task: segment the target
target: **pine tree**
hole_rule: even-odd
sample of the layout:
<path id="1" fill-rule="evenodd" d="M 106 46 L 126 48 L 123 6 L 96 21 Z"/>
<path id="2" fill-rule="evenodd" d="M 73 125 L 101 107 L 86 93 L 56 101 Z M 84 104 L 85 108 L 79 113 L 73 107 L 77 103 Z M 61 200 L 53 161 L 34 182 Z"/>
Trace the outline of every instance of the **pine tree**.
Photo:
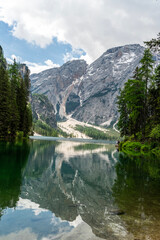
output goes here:
<path id="1" fill-rule="evenodd" d="M 19 86 L 19 77 L 18 66 L 15 60 L 13 64 L 9 66 L 9 74 L 11 87 L 10 100 L 11 109 L 10 112 L 11 116 L 10 123 L 10 128 L 11 138 L 14 139 L 18 130 L 20 118 L 18 109 L 17 100 L 17 94 Z"/>
<path id="2" fill-rule="evenodd" d="M 29 99 L 30 89 L 31 85 L 29 76 L 30 72 L 28 68 L 29 67 L 26 67 L 26 71 L 24 77 L 24 81 L 26 92 L 26 97 L 27 101 L 29 100 L 28 97 Z"/>
<path id="3" fill-rule="evenodd" d="M 153 91 L 152 96 L 154 99 L 154 105 L 153 105 L 155 110 L 154 113 L 151 114 L 154 115 L 155 123 L 156 124 L 160 124 L 160 66 L 159 64 L 155 70 L 154 81 L 154 93 Z"/>
<path id="4" fill-rule="evenodd" d="M 6 71 L 1 65 L 0 68 L 0 138 L 2 139 L 6 139 L 8 136 L 9 127 L 10 117 L 10 86 L 8 76 Z"/>
<path id="5" fill-rule="evenodd" d="M 26 137 L 30 131 L 32 126 L 32 112 L 30 104 L 28 104 L 25 111 L 24 115 L 24 119 L 23 126 L 24 137 Z"/>
<path id="6" fill-rule="evenodd" d="M 17 90 L 17 103 L 19 115 L 19 131 L 23 131 L 24 123 L 24 115 L 26 111 L 27 101 L 26 93 L 25 88 L 24 82 L 22 78 L 20 80 L 20 84 Z"/>
<path id="7" fill-rule="evenodd" d="M 118 111 L 120 112 L 120 116 L 118 124 L 122 137 L 123 136 L 127 135 L 128 136 L 134 135 L 136 139 L 136 135 L 143 127 L 144 129 L 143 123 L 144 125 L 144 114 L 145 86 L 144 81 L 142 81 L 142 78 L 141 73 L 139 68 L 137 67 L 134 73 L 133 79 L 129 79 L 125 84 L 124 89 L 122 90 L 117 102 L 118 106 Z"/>
<path id="8" fill-rule="evenodd" d="M 134 135 L 135 139 L 136 137 L 138 132 L 142 132 L 144 138 L 145 138 L 146 132 L 146 124 L 149 113 L 148 99 L 149 85 L 150 85 L 153 78 L 152 75 L 153 69 L 153 65 L 152 54 L 151 54 L 149 49 L 144 50 L 144 55 L 140 62 L 142 67 L 138 68 L 138 66 L 135 70 L 133 78 L 128 80 L 125 84 L 124 89 L 121 93 L 120 97 L 118 99 L 118 107 L 120 114 L 119 122 L 118 125 L 120 129 L 121 135 L 125 135 L 127 133 L 128 136 Z M 127 128 L 127 131 L 123 129 L 123 128 Z"/>
<path id="9" fill-rule="evenodd" d="M 122 90 L 117 102 L 120 115 L 118 125 L 122 136 L 130 136 L 134 134 L 135 140 L 137 136 L 141 136 L 143 140 L 147 137 L 152 137 L 153 135 L 155 139 L 159 139 L 159 133 L 155 132 L 160 130 L 160 126 L 160 65 L 156 67 L 155 71 L 153 71 L 153 63 L 154 63 L 152 55 L 149 48 L 144 51 L 144 55 L 140 62 L 140 68 L 136 68 L 134 74 L 133 79 L 129 79 L 125 84 L 124 89 Z M 160 51 L 160 33 L 158 39 L 154 39 L 146 44 L 152 49 L 154 47 Z"/>
<path id="10" fill-rule="evenodd" d="M 160 33 L 158 33 L 157 38 L 153 38 L 152 40 L 144 42 L 147 46 L 148 47 L 153 51 L 156 52 L 160 52 Z"/>
<path id="11" fill-rule="evenodd" d="M 30 72 L 27 66 L 25 66 L 25 72 L 23 82 L 24 80 L 25 96 L 25 111 L 23 125 L 24 136 L 28 136 L 26 135 L 30 132 L 32 125 L 32 114 L 31 105 L 28 103 L 29 101 L 30 87 L 31 85 L 29 76 Z"/>
<path id="12" fill-rule="evenodd" d="M 118 111 L 120 114 L 119 120 L 118 123 L 118 128 L 120 131 L 121 136 L 125 136 L 130 135 L 129 132 L 129 113 L 128 111 L 127 104 L 125 96 L 125 89 L 123 90 L 121 90 L 120 95 L 118 97 L 117 103 L 118 107 Z"/>
<path id="13" fill-rule="evenodd" d="M 7 66 L 7 64 L 6 59 L 4 57 L 3 50 L 1 46 L 0 47 L 0 66 L 4 68 L 5 70 Z"/>
<path id="14" fill-rule="evenodd" d="M 16 95 L 14 91 L 12 91 L 14 92 L 10 91 L 10 133 L 11 139 L 15 139 L 17 131 L 18 131 L 19 121 L 19 115 L 18 108 L 16 100 Z M 13 87 L 10 88 L 13 89 Z"/>
<path id="15" fill-rule="evenodd" d="M 155 87 L 155 85 L 153 85 L 149 88 L 148 97 L 148 118 L 147 120 L 148 130 L 151 130 L 156 123 L 157 119 L 156 121 L 157 117 L 157 114 L 159 114 L 157 111 L 157 91 Z"/>
<path id="16" fill-rule="evenodd" d="M 153 65 L 154 61 L 153 60 L 153 56 L 148 48 L 144 52 L 143 58 L 141 59 L 140 64 L 141 62 L 140 73 L 142 77 L 142 79 L 145 83 L 146 95 L 147 93 L 149 84 L 150 84 L 153 78 Z"/>
<path id="17" fill-rule="evenodd" d="M 134 134 L 134 135 L 136 139 L 136 135 L 140 130 L 144 129 L 144 103 L 145 99 L 144 90 L 144 82 L 139 79 L 129 79 L 127 83 L 125 85 L 126 98 L 125 99 L 127 103 L 127 107 L 129 112 L 129 119 L 130 125 L 129 127 L 130 131 L 130 135 Z"/>
<path id="18" fill-rule="evenodd" d="M 29 70 L 25 65 L 25 74 L 21 75 L 19 66 L 14 59 L 13 64 L 8 66 L 8 70 L 7 71 L 6 63 L 1 46 L 0 47 L 0 139 L 9 138 L 14 140 L 18 131 L 23 131 L 25 136 L 27 136 L 31 128 L 32 124 L 32 114 L 31 109 L 28 103 L 29 99 L 30 80 L 29 77 Z"/>
<path id="19" fill-rule="evenodd" d="M 147 120 L 149 117 L 149 102 L 148 104 L 149 85 L 151 85 L 153 80 L 153 65 L 154 61 L 153 60 L 153 56 L 150 51 L 150 49 L 146 49 L 144 52 L 144 55 L 140 62 L 141 63 L 140 72 L 142 79 L 145 85 L 144 98 L 144 105 L 143 112 L 144 116 L 143 121 L 144 119 L 143 126 L 144 126 L 143 131 L 143 136 L 145 139 L 146 132 L 145 125 L 146 127 Z"/>
<path id="20" fill-rule="evenodd" d="M 154 80 L 155 82 L 156 88 L 159 92 L 160 90 L 160 66 L 159 64 L 155 70 Z"/>
<path id="21" fill-rule="evenodd" d="M 12 84 L 12 92 L 14 91 L 17 96 L 17 90 L 20 84 L 20 74 L 18 70 L 18 63 L 17 65 L 15 58 L 13 64 L 9 65 L 9 69 L 8 73 L 9 71 L 10 80 Z"/>
<path id="22" fill-rule="evenodd" d="M 20 87 L 18 89 L 17 96 L 17 100 L 19 112 L 20 117 L 19 130 L 24 132 L 24 136 L 28 136 L 27 135 L 29 132 L 32 125 L 31 123 L 32 121 L 30 109 L 28 104 L 29 98 L 29 90 L 30 86 L 29 71 L 27 67 L 27 70 L 24 76 L 24 78 L 21 78 L 20 83 Z"/>

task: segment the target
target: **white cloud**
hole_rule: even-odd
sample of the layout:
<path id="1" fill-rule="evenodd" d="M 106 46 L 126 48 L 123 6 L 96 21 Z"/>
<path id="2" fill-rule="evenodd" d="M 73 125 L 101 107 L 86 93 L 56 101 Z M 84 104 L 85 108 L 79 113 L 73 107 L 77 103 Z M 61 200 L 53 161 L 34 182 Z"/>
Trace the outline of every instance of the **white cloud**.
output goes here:
<path id="1" fill-rule="evenodd" d="M 55 64 L 50 60 L 49 59 L 45 61 L 44 64 L 40 64 L 34 63 L 27 61 L 24 62 L 29 68 L 31 72 L 31 74 L 36 73 L 38 73 L 45 70 L 52 68 L 61 67 L 57 64 Z"/>
<path id="2" fill-rule="evenodd" d="M 88 63 L 86 64 L 91 64 L 93 61 L 91 57 L 87 54 L 85 55 L 83 55 L 79 58 L 84 60 Z"/>
<path id="3" fill-rule="evenodd" d="M 155 36 L 159 31 L 160 13 L 159 15 L 160 1 L 150 0 L 114 0 L 60 0 L 27 0 L 6 0 L 0 2 L 0 19 L 13 27 L 12 34 L 19 39 L 24 39 L 31 43 L 38 45 L 43 48 L 52 43 L 54 37 L 57 37 L 58 41 L 70 43 L 74 49 L 82 49 L 87 53 L 87 57 L 93 60 L 109 48 L 120 45 L 132 43 L 143 43 L 144 40 L 148 40 Z M 72 56 L 67 55 L 66 59 Z"/>
<path id="4" fill-rule="evenodd" d="M 76 227 L 80 224 L 84 222 L 83 221 L 82 218 L 79 214 L 74 221 L 70 222 L 69 221 L 70 226 Z"/>
<path id="5" fill-rule="evenodd" d="M 30 239 L 28 240 L 34 240 L 38 239 L 38 234 L 37 234 L 33 232 L 32 231 L 30 228 L 25 228 L 19 231 L 13 232 L 5 235 L 1 235 L 0 238 L 0 240 L 11 240 L 15 239 L 19 240 L 21 239 L 26 240 Z"/>
<path id="6" fill-rule="evenodd" d="M 12 64 L 15 58 L 16 62 L 22 62 L 22 58 L 13 54 L 12 54 L 10 58 L 7 58 L 7 62 L 10 64 Z"/>
<path id="7" fill-rule="evenodd" d="M 12 54 L 10 58 L 7 58 L 7 62 L 10 64 L 12 64 L 14 59 L 17 61 L 15 62 L 25 63 L 29 68 L 31 72 L 31 74 L 36 73 L 38 73 L 45 70 L 52 68 L 60 67 L 60 65 L 58 64 L 53 63 L 53 61 L 49 59 L 44 62 L 44 64 L 39 64 L 27 61 L 22 61 L 22 58 L 13 54 Z"/>
<path id="8" fill-rule="evenodd" d="M 72 52 L 67 52 L 63 57 L 64 64 L 65 63 L 68 61 L 74 60 L 75 58 L 73 56 Z"/>
<path id="9" fill-rule="evenodd" d="M 37 215 L 38 215 L 43 212 L 47 212 L 48 210 L 41 208 L 40 209 L 40 205 L 31 201 L 28 199 L 23 199 L 20 197 L 18 202 L 17 203 L 17 210 L 24 210 L 29 209 L 33 210 L 34 214 Z"/>
<path id="10" fill-rule="evenodd" d="M 82 57 L 84 53 L 84 51 L 80 49 L 78 49 L 72 48 L 72 51 L 71 52 L 67 52 L 63 57 L 63 61 L 65 62 L 77 59 L 79 59 L 79 57 Z"/>

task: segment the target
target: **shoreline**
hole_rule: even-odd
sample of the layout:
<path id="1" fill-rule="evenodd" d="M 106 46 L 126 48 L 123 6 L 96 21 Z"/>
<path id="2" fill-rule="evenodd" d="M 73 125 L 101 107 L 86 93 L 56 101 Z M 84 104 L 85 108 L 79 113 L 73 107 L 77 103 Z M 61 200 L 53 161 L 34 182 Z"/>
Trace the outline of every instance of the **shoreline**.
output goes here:
<path id="1" fill-rule="evenodd" d="M 115 144 L 116 142 L 117 141 L 105 140 L 98 139 L 100 140 L 93 139 L 77 138 L 72 138 L 56 137 L 40 136 L 29 136 L 29 139 L 34 140 L 38 140 L 53 141 L 66 141 L 77 142 L 92 143 L 97 143 L 106 144 L 110 143 L 111 144 Z"/>
<path id="2" fill-rule="evenodd" d="M 156 155 L 156 156 L 160 156 L 160 143 L 158 142 L 145 142 L 143 143 L 138 141 L 134 141 L 126 140 L 128 141 L 124 141 L 120 142 L 119 146 L 118 147 L 119 150 L 126 153 L 148 154 L 151 154 L 149 153 Z"/>

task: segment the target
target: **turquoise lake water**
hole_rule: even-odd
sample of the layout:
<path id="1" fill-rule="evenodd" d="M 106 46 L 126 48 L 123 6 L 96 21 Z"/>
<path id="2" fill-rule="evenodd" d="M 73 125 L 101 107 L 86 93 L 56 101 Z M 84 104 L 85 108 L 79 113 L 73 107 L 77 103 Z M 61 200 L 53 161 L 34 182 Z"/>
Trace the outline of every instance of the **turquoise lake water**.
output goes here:
<path id="1" fill-rule="evenodd" d="M 0 145 L 0 240 L 51 240 L 55 239 L 72 240 L 98 240 L 102 239 L 117 240 L 160 240 L 160 160 L 154 156 L 150 155 L 143 156 L 138 154 L 134 155 L 128 155 L 117 151 L 114 144 L 110 143 L 62 141 L 53 141 L 31 140 L 27 143 L 17 145 L 2 143 Z"/>

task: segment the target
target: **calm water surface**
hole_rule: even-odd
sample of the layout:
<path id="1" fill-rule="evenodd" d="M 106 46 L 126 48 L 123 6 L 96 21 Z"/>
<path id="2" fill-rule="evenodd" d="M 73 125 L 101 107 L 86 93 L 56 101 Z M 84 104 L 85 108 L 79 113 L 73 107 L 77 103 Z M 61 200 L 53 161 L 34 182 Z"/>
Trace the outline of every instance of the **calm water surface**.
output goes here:
<path id="1" fill-rule="evenodd" d="M 132 155 L 117 152 L 115 148 L 114 144 L 108 144 L 69 142 L 64 142 L 42 141 L 36 140 L 22 145 L 0 144 L 0 240 L 57 240 L 61 239 L 66 240 L 98 240 L 102 239 L 115 240 L 160 240 L 160 160 L 152 156 Z"/>

